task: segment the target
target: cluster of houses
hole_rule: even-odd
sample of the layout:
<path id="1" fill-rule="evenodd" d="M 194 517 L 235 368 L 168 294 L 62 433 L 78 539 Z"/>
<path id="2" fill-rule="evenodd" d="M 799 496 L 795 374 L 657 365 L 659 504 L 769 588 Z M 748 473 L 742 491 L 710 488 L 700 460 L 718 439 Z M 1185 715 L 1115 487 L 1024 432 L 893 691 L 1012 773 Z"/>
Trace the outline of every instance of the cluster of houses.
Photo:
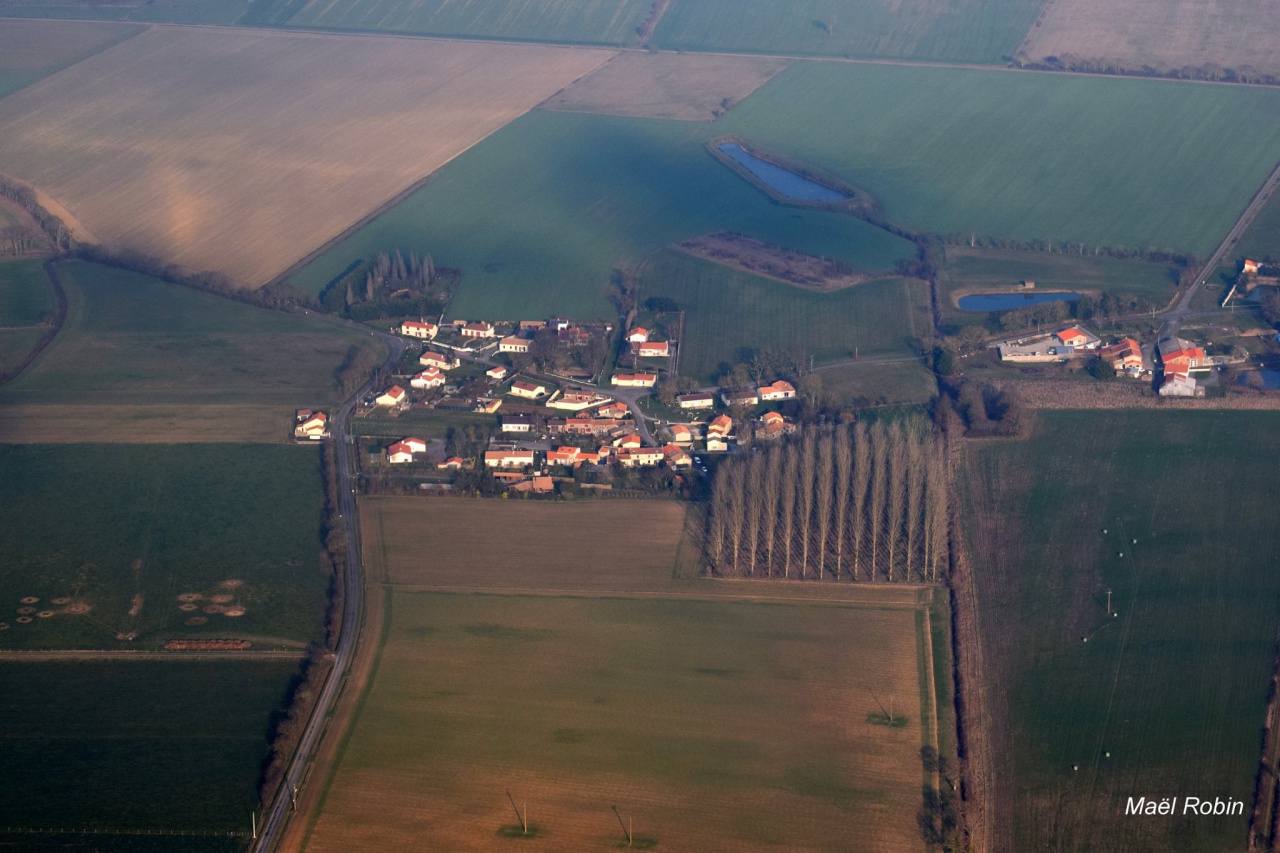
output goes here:
<path id="1" fill-rule="evenodd" d="M 553 318 L 549 320 L 525 320 L 514 322 L 498 322 L 457 320 L 435 323 L 424 320 L 412 321 L 408 319 L 392 330 L 404 336 L 431 342 L 437 346 L 458 352 L 475 353 L 490 350 L 515 355 L 529 353 L 534 335 L 548 328 L 554 332 L 558 343 L 568 347 L 585 346 L 595 333 L 612 333 L 613 325 L 606 323 L 598 327 L 579 325 L 564 319 Z"/>
<path id="2" fill-rule="evenodd" d="M 1195 397 L 1204 395 L 1204 390 L 1191 375 L 1194 372 L 1206 372 L 1212 369 L 1214 360 L 1207 357 L 1203 349 L 1177 337 L 1171 337 L 1160 340 L 1157 347 L 1161 363 L 1163 376 L 1158 392 L 1161 396 L 1178 397 Z"/>

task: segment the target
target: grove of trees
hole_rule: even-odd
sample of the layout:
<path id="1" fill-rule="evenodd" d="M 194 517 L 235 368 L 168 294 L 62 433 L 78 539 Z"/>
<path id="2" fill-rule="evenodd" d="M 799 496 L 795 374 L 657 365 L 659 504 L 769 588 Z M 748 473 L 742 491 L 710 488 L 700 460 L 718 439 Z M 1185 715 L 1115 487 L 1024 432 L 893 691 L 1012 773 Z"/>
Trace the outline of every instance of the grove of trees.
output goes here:
<path id="1" fill-rule="evenodd" d="M 712 570 L 718 576 L 885 582 L 933 582 L 945 568 L 948 554 L 948 502 L 946 462 L 939 437 L 929 423 L 919 418 L 890 423 L 808 427 L 792 438 L 751 454 L 724 460 L 717 470 L 711 494 L 705 551 Z"/>

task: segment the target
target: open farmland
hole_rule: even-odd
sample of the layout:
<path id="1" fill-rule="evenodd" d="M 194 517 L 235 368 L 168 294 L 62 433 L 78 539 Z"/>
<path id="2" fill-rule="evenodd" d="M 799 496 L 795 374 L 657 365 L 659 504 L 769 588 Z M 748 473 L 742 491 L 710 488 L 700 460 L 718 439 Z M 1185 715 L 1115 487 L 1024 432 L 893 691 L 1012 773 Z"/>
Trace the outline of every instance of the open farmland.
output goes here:
<path id="1" fill-rule="evenodd" d="M 11 20 L 0 20 L 0 97 L 75 63 L 107 47 L 142 32 L 143 28 L 102 23 Z"/>
<path id="2" fill-rule="evenodd" d="M 1260 753 L 1260 736 L 1274 657 L 1280 581 L 1274 569 L 1280 533 L 1273 519 L 1275 413 L 1128 411 L 1040 411 L 1030 439 L 969 444 L 962 483 L 970 555 L 983 622 L 982 644 L 997 783 L 995 802 L 1001 832 L 992 849 L 1125 851 L 1144 850 L 1214 851 L 1243 849 Z M 1193 796 L 1243 800 L 1245 817 L 1124 816 L 1128 796 Z M 1107 589 L 1116 617 L 1107 616 Z"/>
<path id="3" fill-rule="evenodd" d="M 627 844 L 610 807 L 634 819 L 635 847 L 681 850 L 844 850 L 852 836 L 863 850 L 913 850 L 922 847 L 915 821 L 923 781 L 919 753 L 930 700 L 917 658 L 925 624 L 921 611 L 837 605 L 395 592 L 377 670 L 305 848 L 309 851 L 347 850 L 362 845 L 389 851 L 422 849 L 493 850 L 513 846 L 552 850 L 606 849 Z M 524 839 L 503 789 L 527 806 L 533 839 Z M 893 727 L 868 723 L 880 710 L 874 697 L 883 697 L 903 724 Z M 518 568 L 519 556 L 508 553 L 504 574 Z"/>
<path id="4" fill-rule="evenodd" d="M 468 0 L 460 3 L 449 0 L 358 0 L 339 4 L 324 0 L 267 0 L 258 4 L 241 21 L 247 24 L 489 38 L 523 41 L 549 41 L 623 45 L 637 41 L 637 28 L 645 21 L 652 5 L 652 0 Z"/>
<path id="5" fill-rule="evenodd" d="M 722 133 L 730 133 L 838 176 L 875 196 L 890 220 L 913 230 L 1098 246 L 1157 247 L 1209 255 L 1280 157 L 1280 89 L 1191 85 L 1159 81 L 867 64 L 796 62 L 718 121 Z M 1226 127 L 1249 130 L 1224 133 Z"/>
<path id="6" fill-rule="evenodd" d="M 581 319 L 613 317 L 616 312 L 606 297 L 614 269 L 631 269 L 649 254 L 669 244 L 716 231 L 734 231 L 774 244 L 841 261 L 862 273 L 891 269 L 897 260 L 914 255 L 914 245 L 846 214 L 782 207 L 711 157 L 702 145 L 717 132 L 718 124 L 662 121 L 537 110 L 525 115 L 437 173 L 428 184 L 320 256 L 291 279 L 302 289 L 317 293 L 356 260 L 390 248 L 432 253 L 437 265 L 462 268 L 463 279 L 448 316 L 514 318 L 562 314 Z"/>
<path id="7" fill-rule="evenodd" d="M 1273 47 L 1280 38 L 1280 18 L 1270 0 L 1128 0 L 1122 4 L 1100 0 L 1051 0 L 1017 52 L 1018 60 L 1040 63 L 1053 56 L 1069 67 L 1078 67 L 1082 60 L 1100 68 L 1142 72 L 1147 67 L 1162 73 L 1192 68 L 1213 79 L 1221 78 L 1223 69 L 1234 69 L 1243 77 L 1262 75 L 1280 76 L 1280 57 Z"/>
<path id="8" fill-rule="evenodd" d="M 547 109 L 653 118 L 710 121 L 736 104 L 784 68 L 789 60 L 776 58 L 662 53 L 623 52 L 596 71 L 573 84 L 540 106 Z"/>
<path id="9" fill-rule="evenodd" d="M 659 254 L 643 268 L 640 278 L 639 301 L 654 297 L 672 298 L 686 313 L 680 360 L 681 374 L 708 381 L 723 373 L 721 365 L 740 360 L 745 350 L 775 350 L 799 353 L 806 364 L 811 356 L 816 364 L 861 356 L 911 355 L 911 339 L 929 335 L 931 328 L 928 288 L 922 280 L 893 278 L 872 281 L 831 293 L 816 293 L 672 251 Z"/>
<path id="10" fill-rule="evenodd" d="M 74 0 L 6 0 L 0 7 L 0 16 L 24 18 L 83 19 L 181 24 L 231 25 L 255 5 L 254 0 L 115 0 L 100 3 L 78 2 Z"/>
<path id="11" fill-rule="evenodd" d="M 296 646 L 320 636 L 329 577 L 319 558 L 323 495 L 318 454 L 314 448 L 215 445 L 137 446 L 87 445 L 0 445 L 0 505 L 5 507 L 5 523 L 0 526 L 0 590 L 1 648 L 104 648 L 153 647 L 172 637 L 252 637 L 260 644 Z"/>
<path id="12" fill-rule="evenodd" d="M 153 29 L 0 101 L 0 173 L 37 187 L 61 203 L 78 223 L 110 247 L 133 250 L 193 269 L 217 271 L 246 286 L 259 286 L 531 106 L 608 60 L 610 52 L 514 45 L 442 43 L 403 39 L 169 27 Z"/>
<path id="13" fill-rule="evenodd" d="M 1280 261 L 1280 191 L 1272 195 L 1228 256 L 1226 260 L 1232 266 L 1230 273 L 1234 275 L 1239 269 L 1236 263 L 1240 258 L 1248 258 L 1258 260 L 1269 258 L 1273 261 Z"/>
<path id="14" fill-rule="evenodd" d="M 66 418 L 68 407 L 75 406 L 81 441 L 150 441 L 159 439 L 165 420 L 174 427 L 167 440 L 197 440 L 214 430 L 222 440 L 291 440 L 293 409 L 333 404 L 345 396 L 383 356 L 380 344 L 316 319 L 263 310 L 126 271 L 76 261 L 58 264 L 57 270 L 68 297 L 68 316 L 59 334 L 29 369 L 0 390 L 0 402 L 26 410 L 20 418 L 8 411 L 0 415 L 0 441 L 45 441 L 46 429 L 63 436 L 72 425 Z M 186 414 L 193 420 L 189 434 L 180 419 Z"/>
<path id="15" fill-rule="evenodd" d="M 655 39 L 663 48 L 784 54 L 905 58 L 993 63 L 1012 53 L 1043 5 L 1043 0 L 876 0 L 804 0 L 782 3 L 771 0 L 745 0 L 729 5 L 717 0 L 674 0 L 656 30 Z"/>
<path id="16" fill-rule="evenodd" d="M 18 260 L 14 261 L 0 261 L 0 327 L 38 326 L 47 322 L 54 309 L 54 294 L 52 286 L 45 274 L 40 260 Z"/>
<path id="17" fill-rule="evenodd" d="M 937 393 L 936 377 L 921 358 L 909 361 L 877 364 L 873 363 L 852 363 L 819 370 L 816 375 L 820 378 L 823 393 L 845 405 L 866 406 L 888 406 L 921 404 L 929 402 Z"/>
<path id="18" fill-rule="evenodd" d="M 249 834 L 248 813 L 258 806 L 257 781 L 267 749 L 271 717 L 280 707 L 299 661 L 187 661 L 0 662 L 0 828 L 0 848 L 15 850 L 61 850 L 145 853 L 180 850 L 186 853 L 230 853 L 246 849 Z M 45 829 L 47 833 L 18 833 L 14 829 Z M 124 834 L 96 834 L 92 830 L 121 830 Z M 129 834 L 129 830 L 166 833 L 159 835 Z"/>

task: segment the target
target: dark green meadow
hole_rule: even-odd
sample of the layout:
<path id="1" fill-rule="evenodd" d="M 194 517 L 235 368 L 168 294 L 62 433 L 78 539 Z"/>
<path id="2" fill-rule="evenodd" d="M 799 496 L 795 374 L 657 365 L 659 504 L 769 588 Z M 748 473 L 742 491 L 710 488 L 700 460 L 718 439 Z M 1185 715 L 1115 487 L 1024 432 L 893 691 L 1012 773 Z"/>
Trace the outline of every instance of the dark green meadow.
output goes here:
<path id="1" fill-rule="evenodd" d="M 999 817 L 1006 849 L 1096 851 L 1222 851 L 1243 849 L 1261 745 L 1260 736 L 1280 621 L 1280 532 L 1274 514 L 1275 434 L 1279 420 L 1273 412 L 1038 411 L 1033 436 L 1024 440 L 969 443 L 961 479 L 970 554 L 979 594 L 988 695 L 992 697 Z M 1126 817 L 1123 812 L 1129 797 L 1227 797 L 1244 801 L 1244 817 Z M 1115 617 L 1106 612 L 1108 588 Z"/>
<path id="2" fill-rule="evenodd" d="M 330 404 L 341 398 L 341 383 L 347 371 L 364 372 L 382 357 L 381 348 L 372 339 L 330 326 L 316 319 L 269 311 L 171 284 L 136 273 L 78 261 L 59 263 L 57 270 L 68 296 L 68 317 L 57 338 L 20 377 L 0 389 L 0 403 L 108 403 L 112 404 L 275 403 L 286 411 L 296 407 Z"/>
<path id="3" fill-rule="evenodd" d="M 236 445 L 0 445 L 0 506 L 4 506 L 0 535 L 0 649 L 154 647 L 173 637 L 251 637 L 264 646 L 299 645 L 321 636 L 328 577 L 319 557 L 323 495 L 318 451 L 314 448 Z M 243 607 L 240 617 L 206 612 L 207 606 Z M 188 602 L 177 597 L 188 593 L 201 597 Z M 76 614 L 74 605 L 88 605 L 88 612 Z"/>
<path id="4" fill-rule="evenodd" d="M 232 662 L 191 660 L 178 662 L 134 661 L 7 662 L 0 664 L 0 850 L 151 851 L 231 851 L 247 849 L 250 811 L 258 808 L 257 782 L 266 756 L 273 715 L 279 711 L 298 664 L 293 660 Z M 66 831 L 78 829 L 166 831 L 173 835 L 75 834 Z M 62 832 L 35 834 L 14 832 L 23 829 L 56 829 Z M 176 833 L 243 833 L 236 837 Z"/>
<path id="5" fill-rule="evenodd" d="M 19 327 L 39 325 L 48 321 L 54 309 L 54 294 L 52 286 L 42 268 L 43 260 L 13 260 L 0 263 L 0 327 Z"/>
<path id="6" fill-rule="evenodd" d="M 816 364 L 853 358 L 855 348 L 860 356 L 911 355 L 911 338 L 927 336 L 931 328 L 927 284 L 915 279 L 881 279 L 830 293 L 817 293 L 672 251 L 661 253 L 644 266 L 639 280 L 639 300 L 668 296 L 686 313 L 680 360 L 681 374 L 708 381 L 723 373 L 721 365 L 738 361 L 747 350 L 772 350 L 800 352 L 806 364 L 811 355 Z"/>

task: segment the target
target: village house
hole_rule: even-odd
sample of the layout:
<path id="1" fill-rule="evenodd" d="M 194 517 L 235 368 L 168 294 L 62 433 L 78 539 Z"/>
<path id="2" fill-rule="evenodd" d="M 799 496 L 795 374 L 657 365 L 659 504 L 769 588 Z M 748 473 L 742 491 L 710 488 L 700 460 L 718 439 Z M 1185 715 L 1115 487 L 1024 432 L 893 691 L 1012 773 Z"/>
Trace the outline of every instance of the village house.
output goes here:
<path id="1" fill-rule="evenodd" d="M 295 437 L 313 440 L 318 440 L 328 436 L 327 416 L 324 412 L 301 409 L 296 412 Z"/>
<path id="2" fill-rule="evenodd" d="M 411 387 L 419 389 L 430 389 L 443 386 L 446 382 L 444 375 L 438 368 L 432 367 L 420 372 L 412 377 L 410 381 Z"/>
<path id="3" fill-rule="evenodd" d="M 481 397 L 476 400 L 473 407 L 473 411 L 478 413 L 491 414 L 495 413 L 502 406 L 502 400 L 499 398 L 493 398 Z"/>
<path id="4" fill-rule="evenodd" d="M 495 335 L 494 327 L 491 323 L 479 321 L 466 322 L 460 329 L 460 335 L 465 338 L 480 339 L 494 337 Z"/>
<path id="5" fill-rule="evenodd" d="M 1203 349 L 1177 337 L 1161 340 L 1158 345 L 1159 354 L 1165 373 L 1173 373 L 1185 375 L 1193 371 L 1205 371 L 1212 369 L 1206 360 L 1206 355 Z"/>
<path id="6" fill-rule="evenodd" d="M 620 437 L 613 441 L 613 446 L 626 450 L 638 449 L 642 447 L 642 440 L 639 435 L 629 434 Z"/>
<path id="7" fill-rule="evenodd" d="M 437 325 L 433 323 L 416 321 L 403 321 L 399 329 L 400 334 L 411 337 L 428 340 L 434 339 L 438 331 Z"/>
<path id="8" fill-rule="evenodd" d="M 760 401 L 776 401 L 796 398 L 796 390 L 792 384 L 783 380 L 778 380 L 769 385 L 762 386 L 758 389 L 758 393 Z"/>
<path id="9" fill-rule="evenodd" d="M 507 376 L 509 371 L 503 366 L 498 366 L 486 371 L 485 375 L 490 379 L 496 381 L 501 381 Z"/>
<path id="10" fill-rule="evenodd" d="M 582 417 L 575 417 L 567 419 L 552 419 L 547 422 L 547 429 L 550 434 L 565 434 L 601 436 L 628 429 L 634 426 L 634 421 L 630 419 L 617 419 Z"/>
<path id="11" fill-rule="evenodd" d="M 517 414 L 504 416 L 501 420 L 501 431 L 504 433 L 528 433 L 532 431 L 533 425 L 533 418 L 528 415 Z"/>
<path id="12" fill-rule="evenodd" d="M 663 451 L 657 448 L 638 448 L 630 450 L 622 450 L 617 453 L 615 459 L 621 466 L 626 468 L 655 466 L 661 464 L 665 458 Z"/>
<path id="13" fill-rule="evenodd" d="M 630 411 L 626 405 L 620 402 L 610 402 L 596 410 L 596 416 L 604 418 L 612 418 L 616 419 L 629 417 Z"/>
<path id="14" fill-rule="evenodd" d="M 447 371 L 455 368 L 460 365 L 460 360 L 455 357 L 445 355 L 431 350 L 428 350 L 423 352 L 419 358 L 419 362 L 422 366 L 429 367 L 434 367 L 443 371 Z"/>
<path id="15" fill-rule="evenodd" d="M 522 320 L 517 323 L 519 332 L 536 332 L 547 327 L 547 322 L 539 320 Z"/>
<path id="16" fill-rule="evenodd" d="M 509 336 L 501 339 L 498 346 L 499 352 L 510 353 L 528 353 L 531 341 L 523 338 Z"/>
<path id="17" fill-rule="evenodd" d="M 787 422 L 784 416 L 777 412 L 767 412 L 760 418 L 759 425 L 755 435 L 758 440 L 772 440 L 791 433 L 795 431 L 795 425 Z"/>
<path id="18" fill-rule="evenodd" d="M 403 405 L 407 398 L 406 390 L 397 385 L 393 385 L 375 398 L 375 405 L 394 408 Z"/>
<path id="19" fill-rule="evenodd" d="M 427 446 L 424 440 L 412 437 L 407 437 L 387 448 L 386 454 L 388 463 L 393 464 L 400 464 L 412 462 L 415 454 L 425 452 Z"/>
<path id="20" fill-rule="evenodd" d="M 569 390 L 565 392 L 556 399 L 547 403 L 548 407 L 558 409 L 576 411 L 594 407 L 609 402 L 610 398 L 591 392 Z"/>
<path id="21" fill-rule="evenodd" d="M 725 405 L 730 407 L 739 406 L 747 407 L 757 405 L 760 401 L 759 392 L 753 388 L 744 388 L 742 389 L 732 389 L 722 391 L 721 397 Z"/>
<path id="22" fill-rule="evenodd" d="M 535 494 L 547 494 L 554 491 L 554 480 L 548 476 L 536 476 L 531 478 L 515 482 L 508 486 L 508 491 L 514 493 L 531 492 Z"/>
<path id="23" fill-rule="evenodd" d="M 697 392 L 693 393 L 678 395 L 676 399 L 678 406 L 682 409 L 699 409 L 710 408 L 714 406 L 714 394 L 707 392 Z"/>
<path id="24" fill-rule="evenodd" d="M 670 341 L 663 341 L 661 342 L 646 342 L 638 344 L 635 348 L 635 352 L 639 357 L 666 358 L 670 356 Z"/>
<path id="25" fill-rule="evenodd" d="M 576 467 L 579 463 L 582 452 L 579 448 L 571 446 L 560 446 L 560 447 L 547 451 L 546 458 L 547 465 L 561 465 L 565 466 Z"/>
<path id="26" fill-rule="evenodd" d="M 643 327 L 635 327 L 627 334 L 627 341 L 633 345 L 637 345 L 646 342 L 649 336 L 649 331 Z"/>
<path id="27" fill-rule="evenodd" d="M 522 468 L 534 465 L 534 450 L 507 449 L 489 450 L 484 453 L 484 465 L 489 468 Z"/>
<path id="28" fill-rule="evenodd" d="M 458 456 L 454 456 L 436 464 L 437 469 L 448 471 L 456 471 L 461 469 L 464 464 L 464 460 Z"/>
<path id="29" fill-rule="evenodd" d="M 656 384 L 657 378 L 657 374 L 647 373 L 637 373 L 635 374 L 614 374 L 612 378 L 612 384 L 616 386 L 631 387 L 652 387 Z"/>
<path id="30" fill-rule="evenodd" d="M 1092 348 L 1097 346 L 1100 341 L 1097 337 L 1078 327 L 1070 327 L 1054 333 L 1057 342 L 1063 346 L 1075 348 Z"/>
<path id="31" fill-rule="evenodd" d="M 733 421 L 731 417 L 722 414 L 714 418 L 707 426 L 706 432 L 709 437 L 726 438 L 732 433 L 733 427 Z"/>
<path id="32" fill-rule="evenodd" d="M 586 346 L 591 337 L 591 333 L 579 327 L 571 327 L 557 332 L 557 344 L 570 348 Z"/>
<path id="33" fill-rule="evenodd" d="M 727 452 L 729 448 L 727 440 L 723 438 L 715 436 L 708 436 L 706 440 L 706 450 L 709 452 Z"/>
<path id="34" fill-rule="evenodd" d="M 546 395 L 550 391 L 548 387 L 539 383 L 522 380 L 513 381 L 509 394 L 526 399 L 538 399 Z"/>
<path id="35" fill-rule="evenodd" d="M 1249 259 L 1244 259 L 1242 266 L 1242 275 L 1249 276 L 1258 274 L 1260 267 L 1260 262 Z"/>
<path id="36" fill-rule="evenodd" d="M 674 424 L 669 427 L 669 431 L 671 435 L 672 443 L 679 445 L 683 444 L 686 445 L 693 443 L 693 432 L 689 426 L 681 424 Z"/>
<path id="37" fill-rule="evenodd" d="M 684 449 L 674 444 L 669 444 L 661 448 L 665 460 L 669 466 L 675 469 L 692 467 L 692 458 Z"/>
<path id="38" fill-rule="evenodd" d="M 1111 365 L 1117 374 L 1128 374 L 1132 376 L 1140 376 L 1143 368 L 1143 357 L 1138 343 L 1133 338 L 1124 338 L 1111 345 L 1102 347 L 1099 351 L 1100 358 Z"/>

